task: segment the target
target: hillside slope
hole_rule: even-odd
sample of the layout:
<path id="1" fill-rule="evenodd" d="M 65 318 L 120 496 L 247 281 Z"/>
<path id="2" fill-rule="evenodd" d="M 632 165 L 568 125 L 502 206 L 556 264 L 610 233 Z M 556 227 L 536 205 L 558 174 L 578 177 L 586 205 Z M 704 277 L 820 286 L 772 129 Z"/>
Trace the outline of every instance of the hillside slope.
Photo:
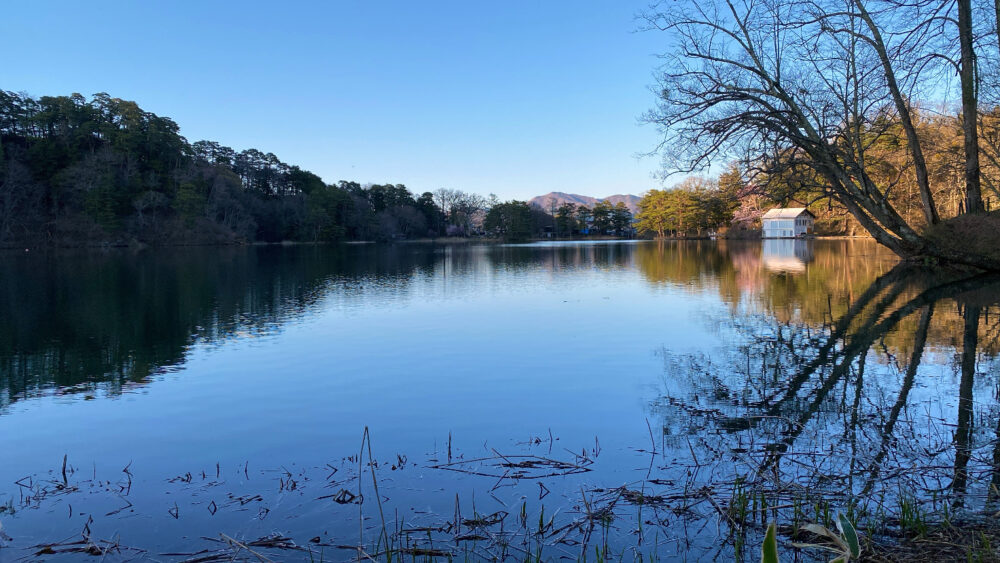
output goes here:
<path id="1" fill-rule="evenodd" d="M 561 192 L 550 192 L 550 193 L 534 197 L 528 201 L 529 204 L 537 205 L 548 212 L 553 204 L 557 207 L 565 203 L 570 203 L 592 207 L 596 203 L 600 201 L 607 201 L 613 204 L 623 202 L 629 209 L 632 213 L 638 212 L 638 204 L 641 198 L 639 196 L 628 194 L 618 194 L 609 196 L 602 198 L 598 198 L 577 194 L 573 194 Z"/>

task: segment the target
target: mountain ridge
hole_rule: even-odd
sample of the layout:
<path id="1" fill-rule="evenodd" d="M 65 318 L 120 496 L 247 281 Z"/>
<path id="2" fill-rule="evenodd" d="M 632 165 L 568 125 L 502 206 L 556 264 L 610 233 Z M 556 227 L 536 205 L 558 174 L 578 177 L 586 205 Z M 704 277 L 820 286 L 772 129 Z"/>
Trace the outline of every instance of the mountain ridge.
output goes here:
<path id="1" fill-rule="evenodd" d="M 602 201 L 606 201 L 614 205 L 620 202 L 624 203 L 629 210 L 633 213 L 638 212 L 638 204 L 642 197 L 630 194 L 616 194 L 600 198 L 578 194 L 559 192 L 554 191 L 538 196 L 533 197 L 528 201 L 529 205 L 536 205 L 547 211 L 551 208 L 553 200 L 556 207 L 566 203 L 572 203 L 578 205 L 584 205 L 591 207 L 598 202 Z"/>

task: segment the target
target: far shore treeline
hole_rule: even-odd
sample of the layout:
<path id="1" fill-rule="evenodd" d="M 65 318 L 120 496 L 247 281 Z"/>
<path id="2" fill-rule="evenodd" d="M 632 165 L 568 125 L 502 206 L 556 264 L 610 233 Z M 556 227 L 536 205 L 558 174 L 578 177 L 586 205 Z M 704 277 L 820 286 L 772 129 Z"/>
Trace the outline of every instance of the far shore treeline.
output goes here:
<path id="1" fill-rule="evenodd" d="M 735 162 L 714 178 L 688 177 L 669 189 L 646 191 L 635 218 L 624 204 L 599 201 L 590 207 L 566 202 L 548 209 L 522 201 L 500 201 L 495 197 L 446 188 L 415 194 L 402 184 L 366 184 L 345 180 L 328 185 L 318 175 L 282 161 L 274 154 L 253 148 L 239 151 L 212 141 L 187 142 L 175 121 L 141 109 L 136 103 L 104 94 L 32 97 L 26 94 L 0 90 L 0 247 L 40 246 L 218 244 L 291 241 L 300 242 L 373 241 L 477 236 L 514 241 L 543 237 L 702 237 L 711 234 L 734 237 L 758 236 L 762 212 L 774 206 L 807 206 L 816 214 L 818 234 L 854 235 L 866 232 L 848 210 L 818 190 L 804 189 L 801 177 L 769 178 L 765 189 Z M 943 218 L 961 214 L 960 164 L 961 130 L 954 116 L 925 117 L 918 113 L 917 126 L 936 142 L 928 145 L 929 169 L 940 180 Z M 878 180 L 896 186 L 890 197 L 907 221 L 920 222 L 919 194 L 902 151 L 901 137 L 882 133 L 869 151 L 869 159 L 880 163 Z M 989 193 L 996 190 L 994 167 L 986 165 L 983 175 Z"/>
<path id="2" fill-rule="evenodd" d="M 187 142 L 175 121 L 141 109 L 138 104 L 105 94 L 35 97 L 0 89 L 0 246 L 116 244 L 208 244 L 247 242 L 387 240 L 450 236 L 491 236 L 508 240 L 522 240 L 540 236 L 570 236 L 588 232 L 586 224 L 564 218 L 557 223 L 567 229 L 560 233 L 555 217 L 522 201 L 499 202 L 496 198 L 445 188 L 414 195 L 403 184 L 363 184 L 349 180 L 327 185 L 317 174 L 283 162 L 276 155 L 253 148 L 239 151 L 212 141 Z M 602 203 L 580 213 L 605 235 L 628 235 L 632 214 Z"/>

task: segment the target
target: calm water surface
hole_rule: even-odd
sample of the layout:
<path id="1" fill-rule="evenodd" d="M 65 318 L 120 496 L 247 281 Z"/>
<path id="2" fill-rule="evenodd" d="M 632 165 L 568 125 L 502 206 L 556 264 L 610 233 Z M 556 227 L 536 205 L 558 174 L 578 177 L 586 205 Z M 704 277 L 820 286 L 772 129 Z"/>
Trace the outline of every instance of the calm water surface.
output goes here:
<path id="1" fill-rule="evenodd" d="M 312 551 L 271 550 L 275 560 L 351 560 L 360 541 L 375 554 L 384 518 L 394 547 L 474 558 L 578 557 L 608 546 L 615 558 L 645 557 L 734 560 L 742 550 L 754 561 L 760 522 L 823 520 L 814 498 L 823 498 L 822 511 L 849 510 L 860 522 L 897 513 L 902 503 L 980 511 L 991 506 L 995 459 L 1000 460 L 996 369 L 1000 283 L 995 278 L 905 269 L 876 245 L 862 241 L 760 241 L 736 244 L 720 242 L 558 243 L 514 246 L 268 247 L 0 255 L 0 524 L 0 560 L 15 560 L 67 539 L 121 544 L 107 558 L 179 561 L 217 553 L 220 534 L 245 542 L 277 533 Z M 731 526 L 731 507 L 756 494 L 769 506 Z"/>

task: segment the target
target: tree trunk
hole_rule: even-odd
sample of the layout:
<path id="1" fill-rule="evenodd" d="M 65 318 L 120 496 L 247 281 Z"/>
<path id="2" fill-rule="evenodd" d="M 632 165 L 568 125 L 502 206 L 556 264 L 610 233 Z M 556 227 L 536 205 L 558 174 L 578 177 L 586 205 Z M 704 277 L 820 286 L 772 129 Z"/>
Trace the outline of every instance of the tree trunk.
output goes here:
<path id="1" fill-rule="evenodd" d="M 998 40 L 998 48 L 1000 48 L 1000 0 L 994 0 L 995 15 L 995 19 L 994 24 L 995 22 L 997 32 Z"/>
<path id="2" fill-rule="evenodd" d="M 907 143 L 913 162 L 925 220 L 930 226 L 940 221 L 930 189 L 928 169 L 926 163 L 915 127 L 912 121 L 910 109 L 907 102 L 899 88 L 895 73 L 879 29 L 865 7 L 861 0 L 855 0 L 855 4 L 858 8 L 862 19 L 868 27 L 874 41 L 874 46 L 879 57 L 887 83 L 907 139 Z"/>
<path id="3" fill-rule="evenodd" d="M 966 213 L 979 213 L 983 211 L 983 205 L 981 191 L 977 127 L 978 117 L 978 98 L 976 88 L 975 54 L 973 48 L 972 15 L 971 0 L 958 0 L 958 23 L 961 54 L 960 69 L 964 142 L 964 147 L 966 159 L 965 163 Z"/>

